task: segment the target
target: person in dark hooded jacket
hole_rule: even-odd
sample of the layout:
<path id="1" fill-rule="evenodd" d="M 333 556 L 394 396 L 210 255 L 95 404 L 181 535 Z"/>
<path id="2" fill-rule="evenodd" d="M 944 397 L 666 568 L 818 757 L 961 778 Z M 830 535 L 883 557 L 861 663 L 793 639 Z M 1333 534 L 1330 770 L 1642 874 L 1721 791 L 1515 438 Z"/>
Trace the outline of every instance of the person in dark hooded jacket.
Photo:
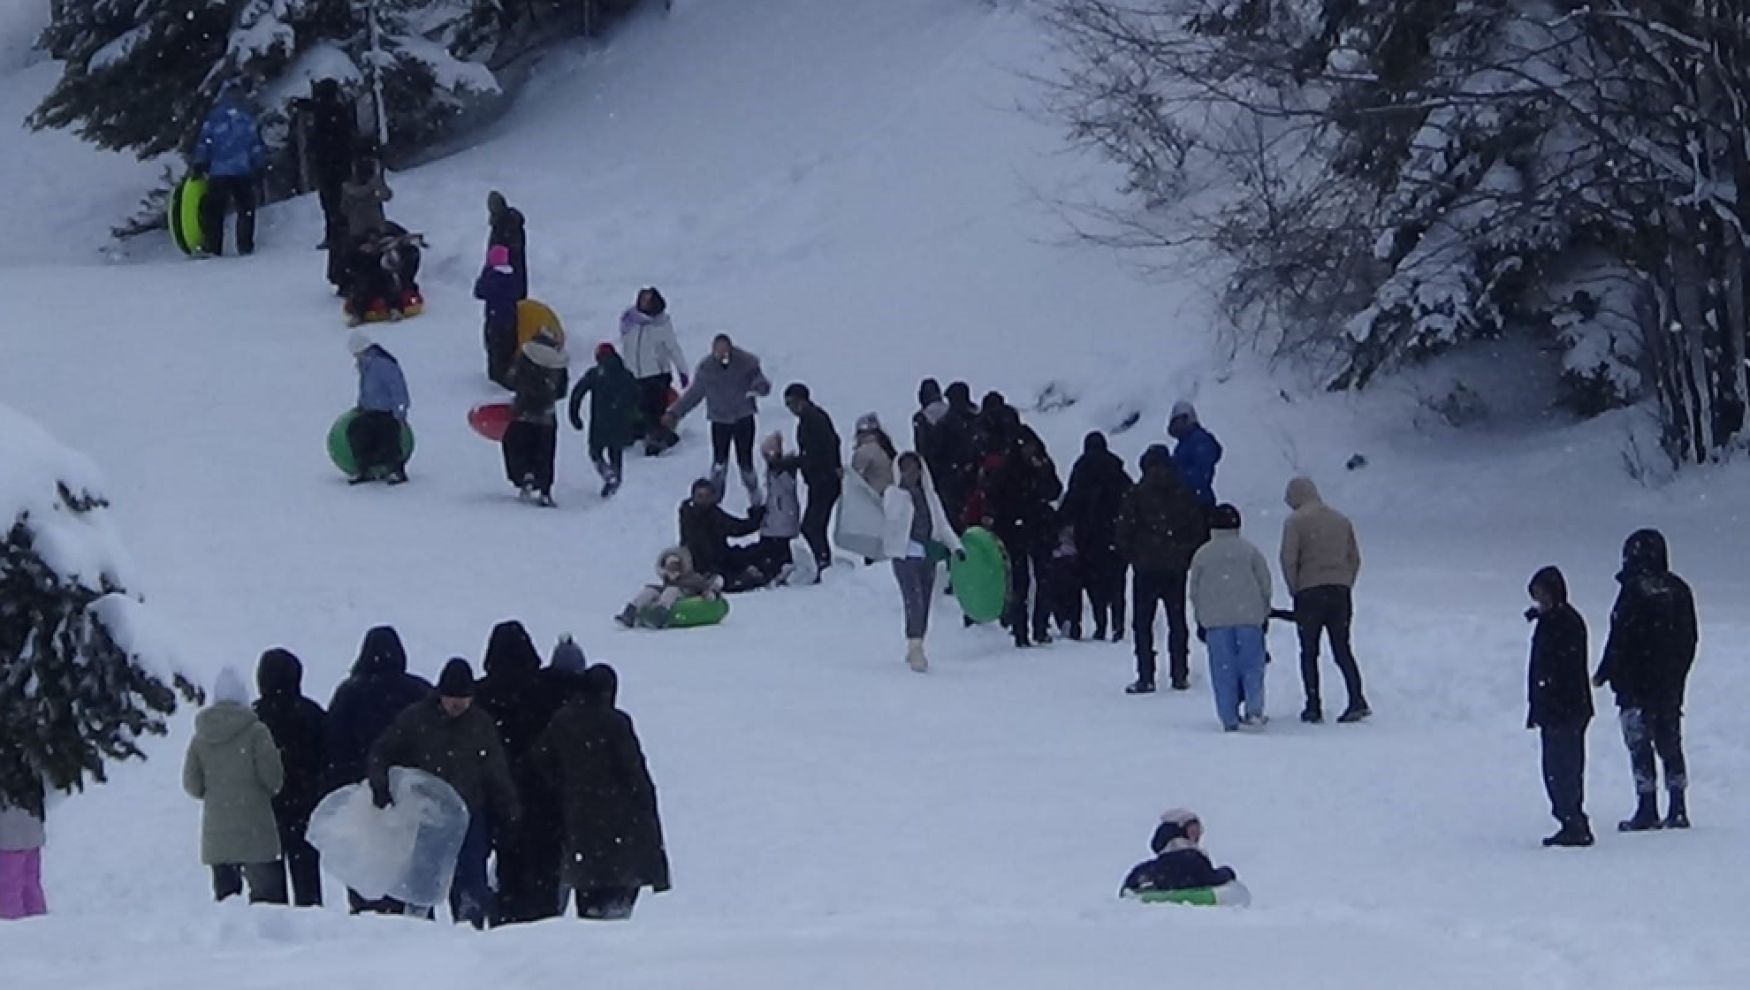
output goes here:
<path id="1" fill-rule="evenodd" d="M 367 777 L 369 755 L 373 745 L 403 711 L 430 695 L 432 686 L 423 679 L 408 673 L 405 649 L 395 629 L 381 625 L 368 631 L 350 675 L 338 686 L 328 706 L 325 753 L 327 762 L 326 791 L 362 781 Z M 352 912 L 402 913 L 405 906 L 391 899 L 370 901 L 349 890 L 349 902 Z"/>
<path id="2" fill-rule="evenodd" d="M 976 486 L 981 461 L 974 437 L 978 409 L 971 399 L 970 387 L 964 382 L 950 383 L 944 394 L 945 411 L 933 428 L 931 442 L 942 465 L 942 471 L 931 470 L 932 476 L 950 521 L 959 526 L 965 516 L 966 501 Z"/>
<path id="3" fill-rule="evenodd" d="M 737 517 L 722 509 L 717 487 L 711 480 L 702 478 L 694 482 L 691 496 L 679 508 L 679 529 L 680 543 L 692 557 L 694 570 L 701 574 L 722 577 L 724 592 L 748 591 L 763 586 L 768 578 L 759 568 L 763 555 L 756 546 L 731 545 L 730 538 L 751 536 L 758 532 L 766 511 L 763 506 L 756 506 L 747 518 Z"/>
<path id="4" fill-rule="evenodd" d="M 569 404 L 569 419 L 574 430 L 583 430 L 582 409 L 585 398 L 589 399 L 588 449 L 590 458 L 604 482 L 600 497 L 609 499 L 620 488 L 623 472 L 623 451 L 634 442 L 638 432 L 640 393 L 639 381 L 627 370 L 624 361 L 611 343 L 598 344 L 595 353 L 595 365 L 583 374 L 571 394 Z"/>
<path id="5" fill-rule="evenodd" d="M 284 774 L 283 786 L 273 800 L 284 866 L 289 876 L 295 906 L 319 906 L 323 903 L 319 853 L 307 840 L 307 829 L 312 812 L 323 795 L 322 783 L 326 767 L 325 748 L 326 714 L 320 705 L 302 694 L 302 661 L 288 650 L 277 648 L 266 651 L 260 659 L 257 672 L 259 697 L 253 706 L 258 718 L 267 726 L 279 751 Z"/>
<path id="6" fill-rule="evenodd" d="M 1113 641 L 1122 641 L 1125 618 L 1124 597 L 1127 565 L 1117 543 L 1117 521 L 1125 496 L 1134 485 L 1120 458 L 1110 452 L 1105 435 L 1095 430 L 1086 436 L 1082 455 L 1074 465 L 1060 511 L 1062 521 L 1073 528 L 1079 581 L 1094 611 L 1094 639 L 1104 639 L 1109 627 Z"/>
<path id="7" fill-rule="evenodd" d="M 1528 672 L 1528 707 L 1527 728 L 1541 731 L 1542 771 L 1553 814 L 1561 830 L 1543 841 L 1546 846 L 1590 846 L 1594 840 L 1583 808 L 1586 729 L 1594 714 L 1588 679 L 1587 629 L 1584 620 L 1569 602 L 1565 577 L 1557 567 L 1544 567 L 1532 578 L 1528 591 L 1535 604 L 1526 614 L 1535 625 Z"/>
<path id="8" fill-rule="evenodd" d="M 524 626 L 518 621 L 505 621 L 492 629 L 483 662 L 484 674 L 475 691 L 476 703 L 494 719 L 524 811 L 517 830 L 500 829 L 497 866 L 497 891 L 494 925 L 531 922 L 554 916 L 558 906 L 559 835 L 557 809 L 550 790 L 533 770 L 529 755 L 560 703 L 541 665 L 541 658 Z"/>
<path id="9" fill-rule="evenodd" d="M 1141 457 L 1142 480 L 1124 497 L 1117 522 L 1117 545 L 1133 569 L 1133 629 L 1138 679 L 1126 689 L 1129 694 L 1149 694 L 1155 691 L 1157 666 L 1154 629 L 1157 609 L 1164 604 L 1169 627 L 1169 669 L 1173 690 L 1188 689 L 1189 630 L 1186 599 L 1188 574 L 1193 557 L 1209 537 L 1208 514 L 1183 482 L 1166 447 L 1155 444 Z"/>
<path id="10" fill-rule="evenodd" d="M 1064 490 L 1056 468 L 1037 436 L 1027 432 L 1009 434 L 1017 438 L 991 475 L 984 491 L 985 514 L 991 521 L 991 529 L 1007 550 L 1010 565 L 1011 591 L 1008 625 L 1017 647 L 1048 644 L 1052 607 L 1046 578 L 1057 533 L 1054 504 Z"/>
<path id="11" fill-rule="evenodd" d="M 535 760 L 557 788 L 565 820 L 563 875 L 566 888 L 574 892 L 580 918 L 622 920 L 630 917 L 641 889 L 648 887 L 659 893 L 670 890 L 670 873 L 654 785 L 631 717 L 616 708 L 617 675 L 610 666 L 598 664 L 587 668 L 583 693 L 561 709 L 536 747 Z"/>
<path id="12" fill-rule="evenodd" d="M 1593 683 L 1611 686 L 1616 698 L 1625 742 L 1629 751 L 1638 801 L 1634 816 L 1618 825 L 1622 831 L 1689 827 L 1686 800 L 1687 772 L 1681 740 L 1681 720 L 1687 679 L 1698 648 L 1698 622 L 1691 588 L 1669 569 L 1667 541 L 1657 530 L 1645 529 L 1632 534 L 1624 545 L 1619 594 L 1612 613 L 1610 633 Z M 1669 802 L 1666 818 L 1660 820 L 1657 801 L 1658 763 L 1663 763 Z"/>

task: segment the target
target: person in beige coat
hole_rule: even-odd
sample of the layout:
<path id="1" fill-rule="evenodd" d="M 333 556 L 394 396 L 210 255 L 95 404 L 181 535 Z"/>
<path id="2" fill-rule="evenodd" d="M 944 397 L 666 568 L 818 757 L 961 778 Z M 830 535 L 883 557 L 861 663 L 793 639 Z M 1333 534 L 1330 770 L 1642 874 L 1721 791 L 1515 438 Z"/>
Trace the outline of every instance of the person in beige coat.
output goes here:
<path id="1" fill-rule="evenodd" d="M 1321 639 L 1327 635 L 1348 693 L 1348 704 L 1338 721 L 1345 723 L 1357 722 L 1372 714 L 1364 695 L 1361 675 L 1351 646 L 1352 591 L 1361 567 L 1361 556 L 1353 525 L 1345 515 L 1326 505 L 1312 479 L 1297 476 L 1288 485 L 1286 501 L 1293 514 L 1285 521 L 1281 549 L 1283 577 L 1292 596 L 1300 643 L 1301 672 L 1306 700 L 1301 721 L 1315 724 L 1323 720 L 1319 675 Z"/>
<path id="2" fill-rule="evenodd" d="M 212 869 L 214 897 L 221 901 L 241 893 L 247 879 L 250 903 L 286 904 L 285 875 L 279 863 L 281 850 L 272 801 L 283 785 L 284 774 L 279 752 L 270 731 L 249 706 L 245 683 L 234 668 L 225 667 L 214 682 L 211 703 L 197 715 L 195 736 L 190 744 L 183 769 L 183 787 L 190 796 L 203 802 L 201 858 Z"/>

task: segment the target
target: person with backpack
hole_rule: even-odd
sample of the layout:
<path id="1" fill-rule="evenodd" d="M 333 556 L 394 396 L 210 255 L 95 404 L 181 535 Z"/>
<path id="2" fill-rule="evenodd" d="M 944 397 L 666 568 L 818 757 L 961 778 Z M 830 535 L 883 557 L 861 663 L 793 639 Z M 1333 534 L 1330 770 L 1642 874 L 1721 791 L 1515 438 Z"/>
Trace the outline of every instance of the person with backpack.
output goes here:
<path id="1" fill-rule="evenodd" d="M 1632 534 L 1624 544 L 1618 596 L 1612 612 L 1610 631 L 1593 683 L 1613 689 L 1633 774 L 1638 804 L 1632 817 L 1618 824 L 1621 832 L 1690 828 L 1686 797 L 1687 765 L 1682 746 L 1682 713 L 1688 677 L 1696 657 L 1699 639 L 1694 595 L 1688 584 L 1670 570 L 1667 541 L 1658 530 L 1644 529 Z M 1669 802 L 1665 818 L 1660 819 L 1657 796 L 1661 763 Z"/>
<path id="2" fill-rule="evenodd" d="M 186 754 L 182 778 L 185 793 L 203 804 L 201 861 L 211 869 L 214 897 L 219 902 L 242 893 L 247 880 L 250 903 L 285 904 L 285 879 L 273 800 L 284 784 L 284 771 L 273 735 L 248 705 L 247 690 L 236 670 L 226 666 L 215 679 L 209 704 L 197 714 L 195 732 Z"/>
<path id="3" fill-rule="evenodd" d="M 815 402 L 807 385 L 797 382 L 787 386 L 784 392 L 785 406 L 798 420 L 796 431 L 800 474 L 808 489 L 808 496 L 801 523 L 801 531 L 813 554 L 818 575 L 832 565 L 832 549 L 828 533 L 834 507 L 843 495 L 844 468 L 841 458 L 841 440 L 829 414 Z"/>
<path id="4" fill-rule="evenodd" d="M 226 212 L 236 212 L 236 244 L 239 255 L 254 253 L 257 189 L 266 160 L 266 151 L 256 119 L 247 107 L 243 84 L 234 78 L 222 84 L 215 104 L 202 126 L 190 158 L 193 175 L 207 179 L 207 188 L 201 203 L 202 248 L 205 254 L 223 256 Z"/>
<path id="5" fill-rule="evenodd" d="M 758 400 L 770 394 L 771 384 L 764 374 L 759 357 L 736 346 L 728 334 L 719 334 L 714 340 L 711 352 L 696 368 L 692 382 L 661 420 L 663 428 L 670 431 L 695 408 L 703 402 L 711 424 L 712 465 L 709 477 L 722 497 L 732 446 L 750 508 L 763 502 L 754 456 Z"/>
<path id="6" fill-rule="evenodd" d="M 1072 527 L 1078 580 L 1093 611 L 1095 640 L 1106 639 L 1108 629 L 1114 642 L 1123 640 L 1127 564 L 1118 545 L 1117 522 L 1125 497 L 1134 485 L 1121 459 L 1110 451 L 1105 434 L 1095 431 L 1085 436 L 1082 456 L 1074 464 L 1060 509 L 1062 521 Z M 1079 593 L 1073 610 L 1080 615 L 1081 605 Z"/>
<path id="7" fill-rule="evenodd" d="M 355 360 L 359 378 L 356 416 L 347 427 L 347 439 L 353 455 L 355 473 L 348 482 L 355 485 L 381 480 L 392 486 L 408 481 L 402 445 L 402 431 L 411 405 L 405 377 L 397 360 L 364 331 L 354 331 L 348 338 L 348 348 Z"/>
<path id="8" fill-rule="evenodd" d="M 1266 724 L 1265 703 L 1266 628 L 1272 607 L 1272 583 L 1268 563 L 1259 549 L 1240 535 L 1242 516 L 1236 507 L 1222 503 L 1211 512 L 1211 539 L 1193 557 L 1186 586 L 1196 618 L 1199 638 L 1207 645 L 1212 692 L 1223 731 L 1234 732 L 1242 727 L 1260 729 Z"/>
<path id="9" fill-rule="evenodd" d="M 638 433 L 644 442 L 646 456 L 656 456 L 678 443 L 678 437 L 662 427 L 662 419 L 669 405 L 671 390 L 677 375 L 682 389 L 688 388 L 691 382 L 665 298 L 656 287 L 646 287 L 639 291 L 634 305 L 622 314 L 619 327 L 620 345 L 628 370 L 637 380 L 640 395 Z"/>
<path id="10" fill-rule="evenodd" d="M 1157 610 L 1164 606 L 1168 624 L 1169 675 L 1172 689 L 1181 691 L 1189 689 L 1189 629 L 1186 606 L 1187 584 L 1192 558 L 1208 539 L 1208 514 L 1181 479 L 1168 448 L 1159 444 L 1150 447 L 1140 458 L 1141 481 L 1124 496 L 1117 520 L 1116 543 L 1132 570 L 1132 616 L 1137 678 L 1125 691 L 1133 695 L 1154 694 L 1156 687 L 1155 625 Z"/>
<path id="11" fill-rule="evenodd" d="M 568 357 L 559 338 L 544 329 L 521 348 L 510 372 L 513 389 L 512 419 L 501 442 L 506 477 L 517 490 L 520 498 L 548 508 L 555 506 L 552 490 L 555 482 L 558 427 L 556 407 L 566 396 L 568 385 Z"/>
<path id="12" fill-rule="evenodd" d="M 1527 588 L 1534 604 L 1525 617 L 1535 624 L 1528 671 L 1528 711 L 1526 727 L 1541 732 L 1542 774 L 1553 814 L 1560 829 L 1542 842 L 1547 847 L 1583 847 L 1593 845 L 1594 838 L 1583 806 L 1586 753 L 1585 733 L 1594 713 L 1588 677 L 1587 627 L 1582 616 L 1570 605 L 1565 577 L 1556 567 L 1544 567 L 1535 574 Z"/>
<path id="13" fill-rule="evenodd" d="M 308 842 L 307 831 L 311 816 L 325 792 L 322 783 L 327 764 L 325 748 L 326 714 L 320 705 L 302 694 L 303 665 L 297 656 L 281 647 L 263 652 L 256 671 L 259 697 L 254 706 L 255 714 L 268 729 L 278 750 L 284 778 L 282 787 L 272 801 L 285 870 L 289 877 L 292 903 L 300 907 L 319 907 L 323 903 L 319 852 Z"/>
<path id="14" fill-rule="evenodd" d="M 1361 556 L 1353 524 L 1345 515 L 1326 505 L 1312 479 L 1298 476 L 1289 482 L 1285 500 L 1292 513 L 1284 522 L 1280 556 L 1284 579 L 1293 602 L 1300 643 L 1300 664 L 1306 703 L 1300 721 L 1315 725 L 1323 720 L 1319 670 L 1321 639 L 1327 637 L 1347 690 L 1347 705 L 1338 720 L 1341 724 L 1358 722 L 1372 715 L 1352 647 L 1353 589 L 1361 568 Z"/>
<path id="15" fill-rule="evenodd" d="M 590 402 L 588 445 L 590 459 L 603 481 L 601 498 L 612 498 L 622 485 L 624 450 L 634 442 L 638 419 L 639 385 L 612 344 L 603 342 L 595 350 L 595 365 L 581 376 L 570 397 L 569 418 L 574 430 L 582 431 L 581 407 L 586 396 Z"/>

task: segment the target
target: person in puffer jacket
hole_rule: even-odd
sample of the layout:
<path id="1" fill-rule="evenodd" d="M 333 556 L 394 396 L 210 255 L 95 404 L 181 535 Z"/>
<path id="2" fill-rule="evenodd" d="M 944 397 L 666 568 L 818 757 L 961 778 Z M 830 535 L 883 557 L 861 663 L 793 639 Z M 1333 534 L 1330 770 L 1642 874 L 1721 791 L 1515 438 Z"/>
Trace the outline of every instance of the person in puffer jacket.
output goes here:
<path id="1" fill-rule="evenodd" d="M 639 435 L 644 442 L 646 456 L 656 456 L 678 442 L 678 436 L 662 427 L 662 419 L 668 407 L 671 389 L 677 375 L 682 389 L 689 388 L 691 380 L 672 320 L 668 313 L 666 300 L 656 287 L 640 289 L 634 305 L 622 314 L 619 327 L 620 345 L 628 370 L 638 381 L 640 418 Z"/>
<path id="2" fill-rule="evenodd" d="M 1242 725 L 1260 729 L 1265 723 L 1265 629 L 1271 610 L 1272 585 L 1269 566 L 1260 550 L 1240 535 L 1241 515 L 1235 506 L 1222 504 L 1211 512 L 1211 538 L 1194 556 L 1188 578 L 1188 592 L 1200 635 L 1208 649 L 1211 685 L 1223 731 L 1237 731 Z M 1243 696 L 1245 711 L 1243 719 L 1239 710 Z"/>
<path id="3" fill-rule="evenodd" d="M 692 557 L 685 547 L 670 547 L 659 556 L 655 570 L 660 582 L 643 587 L 615 619 L 624 628 L 639 626 L 659 629 L 668 626 L 670 614 L 677 603 L 684 598 L 717 599 L 721 594 L 723 580 L 720 576 L 702 574 L 694 569 Z"/>
<path id="4" fill-rule="evenodd" d="M 1216 503 L 1214 484 L 1216 469 L 1223 455 L 1223 448 L 1213 434 L 1202 425 L 1195 407 L 1188 401 L 1175 402 L 1170 414 L 1168 432 L 1174 440 L 1173 459 L 1183 481 L 1204 508 L 1212 508 Z"/>
<path id="5" fill-rule="evenodd" d="M 245 684 L 234 669 L 226 666 L 215 679 L 210 704 L 197 715 L 195 733 L 187 751 L 182 777 L 185 793 L 203 803 L 201 860 L 211 868 L 214 899 L 222 901 L 241 893 L 247 879 L 250 903 L 285 904 L 285 875 L 280 863 L 281 851 L 273 801 L 285 782 L 283 767 L 273 735 L 249 706 Z"/>
<path id="6" fill-rule="evenodd" d="M 510 369 L 517 350 L 517 304 L 522 298 L 519 279 L 512 265 L 510 249 L 504 245 L 494 244 L 488 248 L 485 264 L 475 283 L 474 297 L 484 304 L 483 343 L 487 358 L 487 378 L 507 390 L 512 388 Z"/>
<path id="7" fill-rule="evenodd" d="M 242 256 L 252 254 L 255 244 L 256 189 L 267 157 L 256 120 L 246 106 L 243 85 L 236 79 L 222 84 L 214 107 L 205 120 L 189 161 L 195 175 L 207 177 L 208 186 L 200 207 L 204 251 L 216 256 L 224 254 L 224 216 L 232 209 L 237 213 L 237 249 Z"/>
<path id="8" fill-rule="evenodd" d="M 711 425 L 712 447 L 712 467 L 709 477 L 722 498 L 732 446 L 751 509 L 763 503 L 754 457 L 758 400 L 770 394 L 771 386 L 758 356 L 736 346 L 727 334 L 720 334 L 714 339 L 711 353 L 697 366 L 692 383 L 662 418 L 662 427 L 670 431 L 702 402 Z"/>
<path id="9" fill-rule="evenodd" d="M 1362 563 L 1354 526 L 1346 516 L 1325 504 L 1311 478 L 1296 477 L 1287 485 L 1286 502 L 1292 513 L 1284 524 L 1280 557 L 1283 575 L 1292 597 L 1299 634 L 1301 673 L 1306 697 L 1301 721 L 1315 724 L 1323 721 L 1319 668 L 1321 639 L 1328 636 L 1336 663 L 1344 680 L 1349 702 L 1338 721 L 1355 722 L 1372 715 L 1364 693 L 1361 674 L 1352 649 L 1353 589 Z"/>
<path id="10" fill-rule="evenodd" d="M 554 507 L 552 488 L 555 482 L 558 427 L 556 407 L 565 397 L 569 386 L 568 357 L 557 337 L 544 330 L 522 347 L 512 367 L 511 380 L 515 394 L 512 404 L 512 419 L 501 442 L 506 478 L 519 490 L 519 497 L 545 507 Z"/>
<path id="11" fill-rule="evenodd" d="M 1584 620 L 1569 602 L 1567 584 L 1560 569 L 1545 566 L 1532 578 L 1528 590 L 1534 604 L 1525 617 L 1535 623 L 1528 673 L 1528 705 L 1527 728 L 1541 731 L 1542 772 L 1553 815 L 1561 825 L 1558 832 L 1544 840 L 1545 847 L 1583 847 L 1592 845 L 1594 840 L 1584 809 L 1585 733 L 1594 713 L 1588 676 L 1587 628 Z"/>
<path id="12" fill-rule="evenodd" d="M 1121 896 L 1135 896 L 1148 893 L 1219 887 L 1235 881 L 1238 877 L 1231 867 L 1216 868 L 1199 846 L 1205 830 L 1198 816 L 1188 810 L 1176 809 L 1165 813 L 1151 840 L 1151 848 L 1156 857 L 1133 867 L 1121 886 Z"/>
<path id="13" fill-rule="evenodd" d="M 410 399 L 405 378 L 397 360 L 363 331 L 355 331 L 349 335 L 348 348 L 354 357 L 359 379 L 356 407 L 358 414 L 347 427 L 347 439 L 353 455 L 356 472 L 348 481 L 355 485 L 380 480 L 394 486 L 408 481 L 401 442 L 402 430 L 410 408 Z"/>
<path id="14" fill-rule="evenodd" d="M 786 454 L 782 433 L 772 433 L 762 443 L 762 456 L 766 464 L 767 503 L 760 525 L 760 540 L 755 549 L 758 560 L 755 565 L 770 584 L 786 584 L 794 567 L 793 542 L 801 535 L 802 513 L 798 482 L 801 468 L 801 457 Z"/>

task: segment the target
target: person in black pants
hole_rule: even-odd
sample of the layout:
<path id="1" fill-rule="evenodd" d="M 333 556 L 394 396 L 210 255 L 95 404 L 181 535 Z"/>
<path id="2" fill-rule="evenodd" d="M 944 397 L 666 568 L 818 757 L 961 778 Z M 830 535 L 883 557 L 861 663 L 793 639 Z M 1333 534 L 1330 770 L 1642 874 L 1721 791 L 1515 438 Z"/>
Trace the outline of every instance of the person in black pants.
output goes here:
<path id="1" fill-rule="evenodd" d="M 1352 646 L 1353 590 L 1361 570 L 1361 556 L 1354 526 L 1344 514 L 1326 505 L 1312 479 L 1298 476 L 1287 485 L 1286 503 L 1292 512 L 1284 523 L 1280 559 L 1286 586 L 1293 597 L 1295 618 L 1299 632 L 1301 672 L 1306 699 L 1300 720 L 1313 725 L 1323 721 L 1319 665 L 1321 640 L 1328 635 L 1334 659 L 1346 685 L 1347 705 L 1337 720 L 1341 723 L 1355 723 L 1372 715 Z"/>
<path id="2" fill-rule="evenodd" d="M 352 174 L 357 132 L 355 111 L 343 94 L 338 80 L 322 79 L 313 83 L 306 146 L 324 218 L 324 240 L 318 249 L 326 249 L 332 244 L 338 244 L 347 236 L 341 207 L 342 186 Z"/>
<path id="3" fill-rule="evenodd" d="M 990 474 L 984 494 L 985 510 L 994 533 L 1003 543 L 1009 556 L 1011 583 L 1007 624 L 1018 648 L 1051 643 L 1049 628 L 1053 613 L 1050 589 L 1046 581 L 1056 536 L 1054 503 L 1062 493 L 1062 484 L 1053 463 L 1032 431 L 1014 430 L 1007 435 L 1015 438 L 1010 450 Z"/>
<path id="4" fill-rule="evenodd" d="M 1640 530 L 1627 539 L 1618 580 L 1621 586 L 1612 614 L 1609 637 L 1593 683 L 1610 686 L 1615 694 L 1637 794 L 1637 809 L 1631 818 L 1618 824 L 1621 832 L 1689 828 L 1686 799 L 1687 771 L 1681 736 L 1681 719 L 1687 679 L 1698 649 L 1698 625 L 1693 594 L 1689 586 L 1669 569 L 1666 539 L 1656 530 Z M 1666 818 L 1660 821 L 1657 798 L 1658 764 L 1663 763 L 1669 802 Z"/>
<path id="5" fill-rule="evenodd" d="M 326 715 L 321 705 L 301 694 L 302 663 L 294 654 L 279 647 L 266 651 L 259 660 L 257 679 L 260 696 L 254 706 L 257 716 L 268 728 L 280 753 L 285 781 L 272 803 L 280 837 L 283 864 L 289 875 L 294 905 L 301 907 L 322 905 L 322 888 L 319 853 L 306 839 L 310 817 L 324 792 L 321 780 L 327 764 L 324 742 Z"/>
<path id="6" fill-rule="evenodd" d="M 817 568 L 823 570 L 832 565 L 832 552 L 828 531 L 832 513 L 843 492 L 842 443 L 830 415 L 813 401 L 808 386 L 800 382 L 787 385 L 784 394 L 785 405 L 798 420 L 797 437 L 800 472 L 808 488 L 808 497 L 801 524 L 801 531 L 812 552 Z"/>
<path id="7" fill-rule="evenodd" d="M 1556 567 L 1544 567 L 1530 580 L 1529 593 L 1535 603 L 1526 616 L 1536 624 L 1529 663 L 1527 728 L 1541 732 L 1542 772 L 1553 815 L 1561 825 L 1558 832 L 1544 840 L 1544 846 L 1580 847 L 1593 845 L 1593 836 L 1584 810 L 1585 732 L 1594 712 L 1587 679 L 1587 630 L 1583 619 L 1569 603 L 1565 578 Z"/>
<path id="8" fill-rule="evenodd" d="M 710 478 L 721 497 L 727 475 L 729 455 L 732 445 L 750 507 L 762 505 L 763 499 L 754 460 L 754 447 L 758 399 L 770 394 L 771 386 L 764 373 L 758 356 L 736 347 L 728 335 L 720 334 L 714 339 L 711 353 L 698 365 L 690 385 L 662 419 L 661 426 L 672 433 L 680 420 L 703 402 L 711 427 L 713 454 Z"/>
<path id="9" fill-rule="evenodd" d="M 1125 691 L 1136 696 L 1155 692 L 1157 667 L 1154 626 L 1158 607 L 1165 606 L 1169 629 L 1168 643 L 1171 684 L 1176 691 L 1189 688 L 1189 634 L 1185 590 L 1192 558 L 1209 537 L 1208 514 L 1181 479 L 1166 446 L 1156 444 L 1143 454 L 1140 464 L 1143 479 L 1122 498 L 1116 532 L 1118 548 L 1133 570 L 1133 629 L 1138 678 Z"/>
<path id="10" fill-rule="evenodd" d="M 1093 608 L 1095 639 L 1105 639 L 1109 627 L 1114 641 L 1124 638 L 1126 563 L 1117 545 L 1117 519 L 1125 496 L 1134 485 L 1121 460 L 1109 451 L 1106 436 L 1096 431 L 1085 436 L 1083 453 L 1073 468 L 1061 509 L 1064 522 L 1073 527 L 1079 583 Z"/>

